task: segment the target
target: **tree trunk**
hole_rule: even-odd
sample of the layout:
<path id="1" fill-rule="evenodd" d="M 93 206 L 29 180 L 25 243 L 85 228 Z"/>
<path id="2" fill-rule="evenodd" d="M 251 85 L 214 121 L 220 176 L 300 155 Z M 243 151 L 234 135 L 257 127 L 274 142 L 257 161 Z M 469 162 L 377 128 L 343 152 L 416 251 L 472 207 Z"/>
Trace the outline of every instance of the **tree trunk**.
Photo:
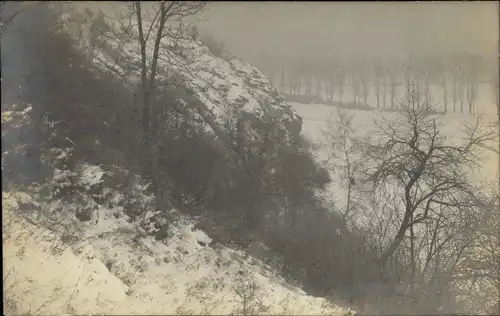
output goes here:
<path id="1" fill-rule="evenodd" d="M 363 87 L 362 85 L 363 91 L 363 101 L 364 105 L 367 105 L 367 98 L 369 90 L 368 83 L 368 82 L 364 80 L 366 79 L 363 79 Z"/>
<path id="2" fill-rule="evenodd" d="M 337 82 L 339 93 L 339 102 L 341 106 L 342 104 L 343 96 L 344 78 L 345 77 L 341 76 L 338 79 L 338 84 Z"/>
<path id="3" fill-rule="evenodd" d="M 430 83 L 429 74 L 426 72 L 424 75 L 424 89 L 425 103 L 426 109 L 427 111 L 429 106 L 430 100 L 430 96 L 429 98 L 430 92 Z"/>
<path id="4" fill-rule="evenodd" d="M 330 96 L 332 102 L 334 99 L 335 86 L 334 81 L 333 75 L 331 75 L 330 74 L 329 79 L 331 83 L 330 92 Z"/>
<path id="5" fill-rule="evenodd" d="M 416 268 L 415 244 L 415 235 L 413 227 L 413 225 L 411 225 L 409 229 L 410 231 L 410 247 L 411 267 L 411 294 L 413 295 L 415 290 L 415 286 Z M 411 220 L 413 223 L 413 213 L 411 216 Z"/>
<path id="6" fill-rule="evenodd" d="M 154 169 L 158 158 L 155 149 L 157 146 L 150 141 L 156 140 L 157 135 L 153 135 L 150 130 L 151 122 L 151 101 L 156 79 L 160 45 L 164 30 L 166 21 L 165 1 L 160 3 L 160 11 L 159 22 L 153 49 L 152 62 L 150 70 L 149 78 L 147 78 L 148 67 L 146 60 L 146 39 L 144 35 L 141 3 L 137 0 L 134 4 L 136 9 L 136 15 L 138 26 L 141 57 L 141 90 L 143 106 L 142 111 L 142 136 L 144 149 L 144 156 L 143 165 L 145 168 L 145 178 L 152 180 L 152 189 L 156 194 L 158 189 Z"/>
<path id="7" fill-rule="evenodd" d="M 284 69 L 281 70 L 280 85 L 280 91 L 283 95 L 284 92 L 285 78 L 285 73 Z"/>
<path id="8" fill-rule="evenodd" d="M 150 99 L 148 87 L 147 72 L 147 68 L 146 41 L 144 36 L 141 5 L 139 1 L 137 1 L 134 3 L 136 10 L 136 16 L 138 24 L 139 37 L 141 58 L 141 85 L 142 107 L 141 127 L 143 136 L 142 134 L 144 144 L 148 143 L 147 142 L 148 136 L 148 131 L 150 118 L 149 113 L 150 109 L 150 105 L 149 101 Z"/>
<path id="9" fill-rule="evenodd" d="M 410 90 L 411 84 L 411 77 L 409 73 L 407 73 L 406 76 L 406 99 L 409 100 L 410 100 L 410 96 L 411 90 L 410 92 L 411 88 Z"/>
<path id="10" fill-rule="evenodd" d="M 397 87 L 395 82 L 393 81 L 396 79 L 392 78 L 391 81 L 391 92 L 390 90 L 391 96 L 391 107 L 394 109 L 395 106 L 394 101 Z"/>
<path id="11" fill-rule="evenodd" d="M 467 97 L 469 106 L 469 113 L 472 114 L 474 113 L 474 108 L 476 89 L 475 85 L 476 85 L 475 81 L 473 81 L 471 80 L 468 85 Z"/>
<path id="12" fill-rule="evenodd" d="M 411 212 L 405 212 L 404 216 L 403 221 L 400 226 L 396 235 L 388 249 L 384 252 L 380 259 L 381 262 L 385 264 L 389 258 L 393 255 L 396 249 L 398 248 L 402 241 L 406 232 L 410 226 Z"/>
<path id="13" fill-rule="evenodd" d="M 418 101 L 417 104 L 417 108 L 421 107 L 420 106 L 421 94 L 420 80 L 420 76 L 417 72 L 417 75 L 415 77 L 416 95 Z"/>
<path id="14" fill-rule="evenodd" d="M 460 105 L 461 113 L 465 112 L 464 111 L 464 91 L 465 89 L 464 84 L 465 86 L 463 78 L 461 78 L 459 84 L 459 95 Z"/>
<path id="15" fill-rule="evenodd" d="M 442 82 L 443 94 L 443 98 L 444 108 L 445 114 L 447 111 L 447 93 L 448 95 L 447 87 L 446 76 L 443 76 Z"/>
<path id="16" fill-rule="evenodd" d="M 385 78 L 382 84 L 383 86 L 383 108 L 386 108 L 387 106 L 387 82 Z"/>
<path id="17" fill-rule="evenodd" d="M 456 79 L 454 75 L 453 80 L 453 112 L 456 112 L 456 99 L 457 95 L 456 88 Z"/>

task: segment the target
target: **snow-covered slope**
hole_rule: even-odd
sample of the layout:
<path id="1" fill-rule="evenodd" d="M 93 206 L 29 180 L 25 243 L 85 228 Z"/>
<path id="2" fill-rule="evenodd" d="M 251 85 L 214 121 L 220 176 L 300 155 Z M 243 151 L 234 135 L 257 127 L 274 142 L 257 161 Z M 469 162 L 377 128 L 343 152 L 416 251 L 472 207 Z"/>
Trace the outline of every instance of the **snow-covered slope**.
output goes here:
<path id="1" fill-rule="evenodd" d="M 44 185 L 27 188 L 6 188 L 2 191 L 4 286 L 4 313 L 9 314 L 219 314 L 318 314 L 341 315 L 344 310 L 324 299 L 306 295 L 302 290 L 289 284 L 268 266 L 242 251 L 231 249 L 213 242 L 204 232 L 194 228 L 197 223 L 196 218 L 183 215 L 174 210 L 155 210 L 154 197 L 146 193 L 147 185 L 131 173 L 116 166 L 103 167 L 82 163 L 69 171 L 66 166 L 71 164 L 73 150 L 54 148 L 43 155 L 43 160 L 52 166 L 53 175 Z M 3 137 L 9 133 L 10 143 L 5 144 L 4 150 L 12 151 L 11 155 L 19 155 L 9 147 L 16 147 L 16 131 L 29 123 L 29 108 L 2 113 Z M 10 161 L 2 161 L 2 169 L 10 167 Z"/>
<path id="2" fill-rule="evenodd" d="M 37 201 L 25 192 L 11 191 L 2 193 L 4 229 L 3 234 L 6 309 L 7 313 L 66 314 L 208 314 L 341 314 L 342 310 L 321 298 L 309 297 L 299 289 L 289 285 L 261 262 L 242 252 L 230 249 L 218 244 L 212 245 L 209 237 L 201 231 L 194 229 L 195 219 L 179 215 L 173 216 L 168 225 L 168 236 L 163 243 L 146 234 L 148 218 L 155 214 L 149 213 L 137 221 L 131 221 L 123 211 L 123 194 L 107 189 L 100 190 L 105 172 L 100 172 L 97 166 L 83 165 L 77 175 L 56 169 L 52 183 L 53 195 Z M 73 201 L 56 197 L 58 191 L 69 187 L 69 178 L 86 192 Z M 91 203 L 93 210 L 90 221 L 81 222 L 75 218 L 75 208 L 88 206 Z M 148 205 L 150 197 L 140 193 L 141 205 Z M 95 203 L 96 195 L 100 195 L 104 205 Z M 64 155 L 60 151 L 57 156 L 64 159 Z"/>
<path id="3" fill-rule="evenodd" d="M 256 68 L 238 57 L 224 58 L 214 56 L 202 42 L 185 36 L 174 40 L 166 35 L 161 41 L 158 62 L 158 89 L 165 88 L 173 85 L 183 86 L 203 104 L 204 110 L 212 115 L 221 126 L 229 118 L 234 120 L 246 117 L 244 113 L 261 120 L 273 120 L 275 128 L 284 128 L 288 133 L 299 134 L 303 120 L 270 83 L 266 77 Z M 86 53 L 96 66 L 102 70 L 107 71 L 126 83 L 139 83 L 141 78 L 140 65 L 140 48 L 135 27 L 126 30 L 133 36 L 121 36 L 116 34 L 123 34 L 122 27 L 116 20 L 105 18 L 100 19 L 73 11 L 62 16 L 65 31 L 76 39 L 80 50 Z M 151 38 L 147 43 L 146 53 L 149 68 L 154 49 L 154 42 Z M 245 120 L 249 128 L 248 136 L 259 137 L 251 127 L 251 120 Z M 149 24 L 144 21 L 144 29 L 149 29 Z M 90 36 L 94 38 L 91 46 Z M 89 35 L 93 29 L 95 35 Z"/>
<path id="4" fill-rule="evenodd" d="M 115 167 L 104 170 L 99 166 L 80 164 L 76 169 L 68 170 L 64 165 L 70 165 L 71 149 L 55 149 L 45 153 L 44 161 L 53 164 L 53 178 L 41 186 L 27 189 L 11 188 L 2 190 L 5 305 L 5 314 L 207 314 L 342 314 L 343 310 L 324 299 L 309 296 L 299 289 L 290 285 L 267 265 L 243 252 L 214 244 L 206 234 L 194 228 L 197 223 L 196 218 L 184 216 L 173 210 L 154 211 L 154 197 L 145 194 L 146 186 L 128 172 Z M 229 118 L 238 119 L 244 113 L 255 119 L 272 119 L 276 127 L 292 134 L 300 133 L 302 120 L 256 68 L 237 58 L 226 60 L 214 56 L 198 41 L 184 40 L 174 44 L 164 40 L 162 44 L 177 52 L 174 56 L 161 56 L 159 66 L 159 81 L 166 84 L 174 80 L 188 88 L 220 125 Z M 82 51 L 88 53 L 97 67 L 112 72 L 129 84 L 135 83 L 138 78 L 139 49 L 135 43 L 119 38 L 114 40 L 107 38 L 102 49 L 87 50 L 89 42 L 79 41 Z M 90 25 L 78 20 L 65 20 L 64 30 L 80 41 Z M 26 113 L 20 113 L 21 120 L 12 112 L 2 114 L 2 121 L 11 121 L 14 129 L 19 128 L 13 121 L 22 123 Z M 11 144 L 14 148 L 21 141 L 10 132 Z M 260 136 L 250 131 L 249 135 Z"/>

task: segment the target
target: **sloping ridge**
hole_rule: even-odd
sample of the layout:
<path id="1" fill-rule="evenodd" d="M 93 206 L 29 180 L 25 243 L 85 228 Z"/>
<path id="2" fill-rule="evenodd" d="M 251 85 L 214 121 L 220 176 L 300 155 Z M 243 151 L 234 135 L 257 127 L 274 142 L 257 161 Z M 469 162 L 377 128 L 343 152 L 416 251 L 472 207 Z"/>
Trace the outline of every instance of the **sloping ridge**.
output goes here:
<path id="1" fill-rule="evenodd" d="M 299 289 L 290 285 L 263 263 L 245 253 L 219 245 L 212 245 L 209 236 L 194 228 L 197 219 L 179 214 L 176 210 L 156 212 L 147 211 L 138 219 L 130 219 L 124 207 L 124 200 L 133 199 L 136 208 L 147 209 L 151 206 L 153 197 L 144 194 L 146 186 L 137 181 L 133 185 L 133 197 L 126 197 L 124 192 L 104 185 L 104 176 L 115 176 L 97 166 L 80 164 L 75 172 L 62 168 L 60 163 L 54 170 L 52 179 L 40 187 L 32 188 L 29 194 L 16 189 L 2 191 L 4 264 L 4 314 L 81 314 L 85 313 L 130 314 L 341 314 L 343 310 L 324 299 L 309 296 Z M 220 125 L 229 116 L 235 120 L 243 112 L 255 118 L 267 120 L 271 111 L 275 128 L 284 128 L 290 134 L 300 134 L 302 120 L 256 68 L 237 58 L 226 61 L 209 53 L 207 47 L 196 41 L 181 41 L 176 43 L 187 57 L 183 60 L 176 54 L 176 60 L 160 65 L 160 79 L 166 82 L 181 77 L 181 82 L 194 93 Z M 99 50 L 92 51 L 93 63 L 102 69 L 114 67 L 113 71 L 132 84 L 137 78 L 138 47 L 122 39 L 108 40 L 107 45 L 119 52 L 120 59 L 125 64 L 116 63 L 111 51 Z M 169 215 L 163 227 L 168 227 L 166 239 L 160 241 L 151 236 L 158 228 L 150 227 L 158 213 Z M 54 148 L 50 154 L 52 160 L 62 162 L 71 154 L 71 150 Z M 68 22 L 67 32 L 85 29 L 88 25 L 78 25 Z M 13 112 L 2 113 L 2 121 L 17 120 Z M 82 220 L 77 214 L 88 210 L 88 219 Z M 73 190 L 71 199 L 64 191 Z M 249 135 L 258 138 L 258 134 L 250 131 Z M 86 44 L 81 42 L 83 52 Z"/>
<path id="2" fill-rule="evenodd" d="M 197 111 L 209 113 L 221 127 L 229 117 L 235 120 L 242 118 L 246 113 L 259 120 L 273 120 L 273 127 L 277 129 L 284 128 L 288 134 L 299 135 L 302 125 L 302 119 L 270 83 L 266 77 L 256 68 L 238 57 L 224 58 L 214 56 L 201 41 L 184 37 L 173 40 L 165 36 L 161 41 L 160 55 L 158 59 L 158 73 L 157 78 L 159 89 L 171 86 L 183 86 L 201 101 L 204 108 Z M 119 36 L 120 26 L 118 22 L 102 17 L 100 21 L 97 15 L 90 16 L 73 11 L 62 16 L 65 31 L 77 41 L 79 50 L 87 53 L 95 66 L 114 75 L 128 84 L 136 84 L 140 82 L 140 51 L 139 42 L 129 36 Z M 90 29 L 96 29 L 96 25 L 101 25 L 94 41 L 100 44 L 89 45 Z M 153 44 L 151 40 L 147 42 L 146 53 L 149 59 L 153 54 Z M 249 125 L 248 136 L 260 137 L 251 129 L 251 121 Z M 143 29 L 149 29 L 149 24 L 144 21 Z M 134 29 L 126 31 L 133 33 Z"/>

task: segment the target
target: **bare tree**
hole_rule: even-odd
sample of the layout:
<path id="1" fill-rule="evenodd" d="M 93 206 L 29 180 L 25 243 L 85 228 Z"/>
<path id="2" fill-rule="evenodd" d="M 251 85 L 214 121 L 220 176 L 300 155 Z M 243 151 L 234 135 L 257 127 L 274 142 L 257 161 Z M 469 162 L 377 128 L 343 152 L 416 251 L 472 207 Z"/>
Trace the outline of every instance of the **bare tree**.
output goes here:
<path id="1" fill-rule="evenodd" d="M 371 77 L 370 79 L 370 74 L 369 70 L 366 69 L 366 65 L 363 65 L 363 66 L 360 71 L 360 72 L 361 92 L 363 97 L 363 104 L 366 105 L 368 104 L 368 97 L 370 85 Z"/>
<path id="2" fill-rule="evenodd" d="M 456 269 L 456 276 L 454 280 L 458 298 L 466 303 L 466 312 L 475 314 L 484 313 L 500 313 L 500 241 L 499 237 L 500 225 L 500 221 L 498 209 L 500 200 L 497 184 L 493 184 L 490 199 L 484 205 L 484 212 L 480 218 L 478 224 L 473 232 L 473 241 L 470 248 L 465 251 L 463 258 L 458 263 Z"/>
<path id="3" fill-rule="evenodd" d="M 145 143 L 147 143 L 150 125 L 150 117 L 151 99 L 154 92 L 158 70 L 158 61 L 162 47 L 161 42 L 163 38 L 168 37 L 174 38 L 179 36 L 178 30 L 172 30 L 171 22 L 180 22 L 183 18 L 196 15 L 204 9 L 205 3 L 201 2 L 188 1 L 184 2 L 170 1 L 162 1 L 156 9 L 152 17 L 144 12 L 142 2 L 136 1 L 130 6 L 131 12 L 136 16 L 138 40 L 140 45 L 140 52 L 141 60 L 140 64 L 141 80 L 142 110 L 142 130 Z M 148 46 L 150 39 L 153 43 L 152 52 L 148 53 Z"/>
<path id="4" fill-rule="evenodd" d="M 407 63 L 404 67 L 404 78 L 405 92 L 405 96 L 406 100 L 410 100 L 415 87 L 414 83 L 414 79 L 415 75 L 414 74 L 413 65 L 408 62 Z M 418 103 L 411 103 L 412 106 L 418 106 Z"/>
<path id="5" fill-rule="evenodd" d="M 328 168 L 336 173 L 339 173 L 339 177 L 342 181 L 342 185 L 347 191 L 347 195 L 345 209 L 341 213 L 344 220 L 348 220 L 351 212 L 354 207 L 354 196 L 356 184 L 356 175 L 361 168 L 362 164 L 359 154 L 358 144 L 352 120 L 352 116 L 346 112 L 339 109 L 334 121 L 329 124 L 328 129 L 323 132 L 327 140 L 325 146 L 329 151 Z"/>
<path id="6" fill-rule="evenodd" d="M 401 118 L 390 120 L 383 118 L 377 123 L 380 139 L 376 141 L 367 142 L 363 154 L 367 158 L 366 181 L 374 192 L 387 190 L 388 185 L 398 188 L 393 197 L 401 202 L 402 208 L 402 216 L 397 231 L 390 244 L 381 256 L 381 261 L 385 262 L 394 254 L 409 231 L 414 226 L 427 221 L 433 216 L 435 208 L 440 205 L 448 206 L 458 211 L 465 209 L 469 210 L 474 209 L 477 192 L 470 175 L 467 171 L 477 167 L 480 162 L 479 154 L 480 146 L 491 137 L 492 133 L 484 134 L 480 133 L 481 121 L 465 130 L 466 140 L 462 145 L 450 145 L 446 143 L 447 137 L 438 127 L 439 119 L 428 116 L 417 104 L 418 100 L 412 99 L 400 109 Z"/>
<path id="7" fill-rule="evenodd" d="M 361 85 L 359 66 L 359 62 L 355 61 L 353 61 L 350 66 L 349 73 L 349 81 L 353 98 L 353 102 L 354 104 L 358 104 L 360 95 Z"/>
<path id="8" fill-rule="evenodd" d="M 452 78 L 452 84 L 453 108 L 453 112 L 456 112 L 456 107 L 458 99 L 459 93 L 459 87 L 460 75 L 459 70 L 460 66 L 458 64 L 457 58 L 455 57 L 451 59 L 450 66 L 450 75 Z"/>
<path id="9" fill-rule="evenodd" d="M 335 75 L 334 75 L 338 67 L 332 63 L 330 67 L 325 67 L 325 69 L 323 72 L 324 80 L 325 92 L 327 100 L 333 101 L 334 97 L 335 85 Z"/>
<path id="10" fill-rule="evenodd" d="M 283 93 L 284 93 L 285 81 L 285 70 L 286 69 L 282 68 L 280 74 L 280 92 Z"/>
<path id="11" fill-rule="evenodd" d="M 388 65 L 389 69 L 387 73 L 387 74 L 389 78 L 390 94 L 391 108 L 395 108 L 396 104 L 396 99 L 399 83 L 399 78 L 398 69 L 397 65 L 395 61 L 393 61 Z"/>
<path id="12" fill-rule="evenodd" d="M 321 66 L 319 66 L 317 62 L 315 64 L 314 62 L 313 75 L 313 95 L 317 97 L 322 97 L 323 87 L 322 72 Z"/>
<path id="13" fill-rule="evenodd" d="M 336 86 L 338 87 L 339 103 L 342 104 L 344 91 L 346 74 L 346 71 L 344 67 L 345 66 L 339 65 L 339 68 L 336 74 L 335 78 Z"/>
<path id="14" fill-rule="evenodd" d="M 150 137 L 151 119 L 151 104 L 160 80 L 159 74 L 168 71 L 160 66 L 160 61 L 166 62 L 171 67 L 177 66 L 179 58 L 185 56 L 178 44 L 181 40 L 190 38 L 189 31 L 191 27 L 183 25 L 183 20 L 188 17 L 196 16 L 202 12 L 205 6 L 205 2 L 185 1 L 187 2 L 164 1 L 145 7 L 140 1 L 125 3 L 122 10 L 118 10 L 114 16 L 107 16 L 102 13 L 98 17 L 105 16 L 104 22 L 100 21 L 100 34 L 99 44 L 113 60 L 115 64 L 119 66 L 130 74 L 137 71 L 140 75 L 141 117 L 141 128 L 144 145 L 147 145 Z M 130 44 L 139 46 L 139 62 L 124 53 L 123 46 Z M 105 66 L 114 73 L 121 77 L 127 77 L 124 73 L 115 69 L 113 65 L 104 62 Z M 108 44 L 108 39 L 120 43 L 119 48 Z"/>
<path id="15" fill-rule="evenodd" d="M 433 72 L 431 66 L 432 65 L 428 57 L 424 59 L 422 59 L 421 64 L 421 76 L 423 83 L 423 88 L 424 100 L 425 104 L 429 104 L 431 101 L 431 95 L 430 91 L 431 85 L 431 81 L 433 74 Z"/>
<path id="16" fill-rule="evenodd" d="M 311 70 L 307 65 L 308 64 L 304 64 L 303 74 L 304 78 L 305 90 L 305 95 L 309 97 L 312 95 L 313 79 L 312 75 Z"/>
<path id="17" fill-rule="evenodd" d="M 190 26 L 186 26 L 183 22 L 185 18 L 195 16 L 202 12 L 205 6 L 205 2 L 187 2 L 165 1 L 145 6 L 141 2 L 137 1 L 123 4 L 114 16 L 107 16 L 101 12 L 90 26 L 90 31 L 97 35 L 89 39 L 91 43 L 90 50 L 98 47 L 103 54 L 93 56 L 91 51 L 90 56 L 120 79 L 138 90 L 139 100 L 139 109 L 134 111 L 139 118 L 137 122 L 141 135 L 143 150 L 141 165 L 144 169 L 144 175 L 153 181 L 152 187 L 154 191 L 157 186 L 158 156 L 158 135 L 161 124 L 158 119 L 163 110 L 159 108 L 153 108 L 153 102 L 162 96 L 158 91 L 159 85 L 165 87 L 178 85 L 180 77 L 172 76 L 176 69 L 187 69 L 185 64 L 189 59 L 184 48 L 180 43 L 187 40 L 191 40 Z M 222 139 L 222 132 L 206 109 L 198 104 L 192 105 Z M 138 85 L 134 84 L 130 78 L 138 78 Z M 94 28 L 95 22 L 98 22 L 98 27 Z M 138 52 L 139 58 L 135 58 Z"/>
<path id="18" fill-rule="evenodd" d="M 287 76 L 289 95 L 293 95 L 294 93 L 295 88 L 296 84 L 296 76 L 295 78 L 292 71 L 288 71 L 290 72 L 287 72 Z"/>
<path id="19" fill-rule="evenodd" d="M 469 107 L 469 113 L 472 114 L 476 111 L 474 108 L 477 96 L 478 82 L 478 69 L 477 65 L 475 61 L 471 59 L 469 59 L 465 75 L 465 79 L 467 86 L 467 99 Z"/>
<path id="20" fill-rule="evenodd" d="M 382 108 L 386 108 L 387 104 L 387 100 L 389 84 L 389 77 L 388 72 L 389 72 L 387 59 L 383 58 L 381 60 L 381 68 L 382 72 L 380 80 L 380 82 L 382 89 Z"/>
<path id="21" fill-rule="evenodd" d="M 375 59 L 373 62 L 373 80 L 375 91 L 377 109 L 378 108 L 380 107 L 380 98 L 384 82 L 383 83 L 384 74 L 383 70 L 383 66 L 380 59 Z M 384 93 L 384 97 L 385 99 L 385 95 Z"/>
<path id="22" fill-rule="evenodd" d="M 327 146 L 331 151 L 329 163 L 333 172 L 339 173 L 342 185 L 346 190 L 345 204 L 340 212 L 344 219 L 350 221 L 356 229 L 366 232 L 366 245 L 375 253 L 379 254 L 380 261 L 388 270 L 382 278 L 392 280 L 394 288 L 399 281 L 408 287 L 408 292 L 400 292 L 398 300 L 404 298 L 411 310 L 429 313 L 447 310 L 451 312 L 459 310 L 454 301 L 451 285 L 458 266 L 473 243 L 474 228 L 480 227 L 478 219 L 481 215 L 484 203 L 480 188 L 474 184 L 471 174 L 481 161 L 480 155 L 482 143 L 490 139 L 492 134 L 480 134 L 481 121 L 465 129 L 466 141 L 460 145 L 448 144 L 449 137 L 440 129 L 439 118 L 429 116 L 423 98 L 408 101 L 423 103 L 419 105 L 407 104 L 399 109 L 399 117 L 391 120 L 384 118 L 376 122 L 377 131 L 370 132 L 374 137 L 363 140 L 357 137 L 353 131 L 351 119 L 345 112 L 339 111 L 336 119 L 326 132 Z M 390 305 L 385 297 L 383 305 Z M 392 302 L 394 309 L 399 303 Z"/>
<path id="23" fill-rule="evenodd" d="M 440 81 L 443 92 L 443 98 L 444 112 L 446 113 L 448 109 L 448 91 L 447 84 L 448 74 L 446 68 L 443 66 L 442 66 L 438 69 L 440 69 Z"/>
<path id="24" fill-rule="evenodd" d="M 294 77 L 293 78 L 293 85 L 292 90 L 294 95 L 301 95 L 302 87 L 302 78 L 299 72 L 296 72 Z"/>
<path id="25" fill-rule="evenodd" d="M 457 73 L 458 77 L 458 96 L 460 104 L 460 112 L 463 113 L 464 109 L 465 90 L 466 88 L 466 73 L 463 67 L 461 65 L 458 69 Z"/>

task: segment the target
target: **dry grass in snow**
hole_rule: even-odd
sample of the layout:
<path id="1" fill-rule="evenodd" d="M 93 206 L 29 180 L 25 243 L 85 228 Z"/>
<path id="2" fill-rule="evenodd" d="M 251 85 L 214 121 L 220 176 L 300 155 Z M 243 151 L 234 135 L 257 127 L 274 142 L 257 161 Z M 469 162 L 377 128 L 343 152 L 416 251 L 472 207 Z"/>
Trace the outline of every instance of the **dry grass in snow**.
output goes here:
<path id="1" fill-rule="evenodd" d="M 4 308 L 6 314 L 254 314 L 342 314 L 342 309 L 322 299 L 305 295 L 302 291 L 289 285 L 261 262 L 241 252 L 218 245 L 210 247 L 210 238 L 202 232 L 193 228 L 195 223 L 192 219 L 180 216 L 170 227 L 168 241 L 163 243 L 143 234 L 137 226 L 126 221 L 124 216 L 117 217 L 116 209 L 98 208 L 96 224 L 87 223 L 70 235 L 38 226 L 28 217 L 22 216 L 21 209 L 32 212 L 42 212 L 43 207 L 24 192 L 11 191 L 2 193 L 4 228 L 4 279 L 5 293 Z"/>

